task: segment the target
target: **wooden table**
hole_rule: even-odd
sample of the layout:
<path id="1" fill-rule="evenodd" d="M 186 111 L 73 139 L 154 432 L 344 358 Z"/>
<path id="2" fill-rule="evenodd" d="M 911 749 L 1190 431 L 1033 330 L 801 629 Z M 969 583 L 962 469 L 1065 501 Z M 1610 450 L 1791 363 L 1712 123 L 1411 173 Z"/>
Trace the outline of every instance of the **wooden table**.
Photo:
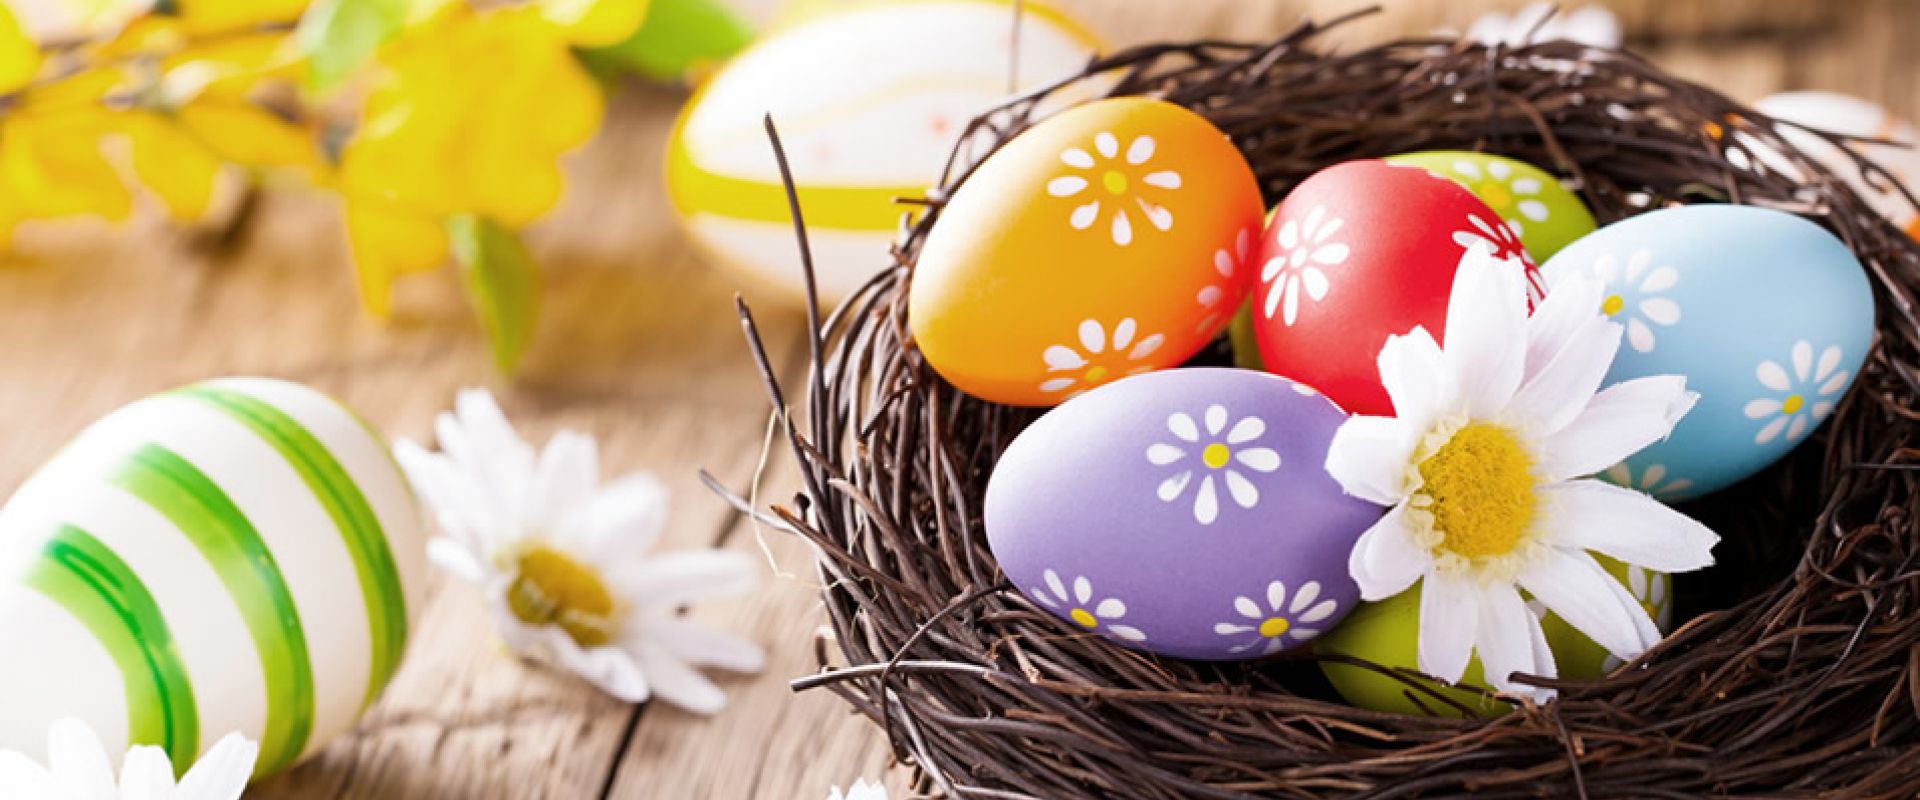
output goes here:
<path id="1" fill-rule="evenodd" d="M 819 621 L 813 574 L 804 546 L 749 524 L 697 484 L 700 466 L 743 491 L 757 472 L 770 411 L 732 313 L 732 282 L 699 261 L 669 217 L 659 176 L 663 139 L 684 90 L 634 85 L 621 88 L 603 135 L 572 160 L 569 199 L 532 239 L 550 280 L 541 329 L 521 374 L 509 382 L 495 374 L 450 272 L 409 281 L 399 293 L 400 318 L 385 328 L 365 319 L 356 306 L 335 206 L 325 198 L 274 194 L 232 242 L 139 221 L 109 235 L 87 224 L 29 232 L 0 275 L 0 487 L 14 487 L 88 421 L 148 393 L 216 375 L 269 375 L 305 382 L 340 397 L 394 436 L 428 437 L 431 417 L 463 386 L 491 386 L 530 436 L 540 440 L 566 426 L 597 436 L 609 469 L 655 471 L 676 490 L 665 548 L 726 547 L 766 556 L 766 588 L 750 598 L 695 608 L 693 618 L 758 640 L 772 657 L 760 676 L 721 676 L 733 705 L 717 718 L 700 718 L 666 706 L 627 707 L 565 677 L 525 668 L 493 645 L 475 592 L 436 577 L 404 670 L 357 730 L 296 770 L 256 788 L 254 796 L 300 798 L 820 798 L 830 785 L 884 774 L 891 754 L 876 730 L 826 694 L 793 695 L 785 681 L 815 670 L 813 640 Z M 1786 87 L 1830 88 L 1875 98 L 1910 117 L 1920 110 L 1920 1 L 1886 0 L 1808 4 L 1690 0 L 1618 2 L 1631 40 L 1669 67 L 1749 100 Z M 1284 30 L 1303 12 L 1325 18 L 1357 2 L 1077 0 L 1068 3 L 1113 43 L 1205 36 L 1262 37 Z M 1339 34 L 1344 43 L 1465 24 L 1483 3 L 1404 2 Z M 792 382 L 804 368 L 800 314 L 764 302 L 757 307 L 779 370 Z M 790 470 L 777 452 L 761 494 L 785 500 Z M 906 770 L 889 773 L 896 797 L 905 796 Z"/>

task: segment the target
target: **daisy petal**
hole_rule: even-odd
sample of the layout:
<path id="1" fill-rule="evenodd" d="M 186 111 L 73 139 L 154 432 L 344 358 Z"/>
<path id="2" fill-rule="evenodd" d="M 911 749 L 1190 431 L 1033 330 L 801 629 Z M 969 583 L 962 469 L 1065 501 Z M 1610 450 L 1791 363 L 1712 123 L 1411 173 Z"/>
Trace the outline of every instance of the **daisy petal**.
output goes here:
<path id="1" fill-rule="evenodd" d="M 1576 272 L 1556 281 L 1527 322 L 1528 350 L 1526 360 L 1526 374 L 1536 374 L 1557 354 L 1564 350 L 1589 323 L 1601 306 L 1604 284 L 1590 275 Z"/>
<path id="2" fill-rule="evenodd" d="M 1577 480 L 1543 488 L 1546 497 L 1553 506 L 1553 522 L 1549 530 L 1550 541 L 1562 546 L 1595 551 L 1632 565 L 1667 573 L 1697 570 L 1714 564 L 1712 549 L 1720 538 L 1704 525 L 1640 493 L 1593 480 Z"/>
<path id="3" fill-rule="evenodd" d="M 1756 378 L 1764 387 L 1778 391 L 1790 391 L 1793 383 L 1781 365 L 1773 361 L 1764 361 L 1756 369 Z"/>
<path id="4" fill-rule="evenodd" d="M 1646 613 L 1618 582 L 1585 552 L 1549 547 L 1524 567 L 1517 576 L 1518 583 L 1549 609 L 1596 643 L 1624 660 L 1637 657 L 1658 640 L 1658 634 Z"/>
<path id="5" fill-rule="evenodd" d="M 1255 620 L 1263 620 L 1265 616 L 1258 604 L 1250 598 L 1242 596 L 1234 598 L 1234 609 L 1244 617 Z"/>
<path id="6" fill-rule="evenodd" d="M 1532 422 L 1537 435 L 1549 435 L 1563 429 L 1581 414 L 1601 384 L 1613 362 L 1622 338 L 1622 326 L 1598 315 L 1589 315 L 1587 324 L 1580 326 L 1575 336 L 1556 354 L 1531 374 L 1514 396 L 1506 412 Z"/>
<path id="7" fill-rule="evenodd" d="M 758 561 L 742 552 L 707 550 L 689 550 L 652 557 L 644 561 L 607 567 L 605 575 L 617 595 L 637 605 L 671 607 L 701 600 L 739 596 L 752 590 L 758 582 Z"/>
<path id="8" fill-rule="evenodd" d="M 1084 169 L 1093 168 L 1095 162 L 1091 154 L 1084 150 L 1076 147 L 1068 149 L 1062 152 L 1061 159 L 1066 165 Z"/>
<path id="9" fill-rule="evenodd" d="M 1170 502 L 1180 496 L 1191 479 L 1192 471 L 1182 471 L 1162 481 L 1157 488 L 1156 495 L 1164 502 Z"/>
<path id="10" fill-rule="evenodd" d="M 1213 479 L 1211 475 L 1203 477 L 1197 491 L 1193 511 L 1196 520 L 1205 526 L 1214 522 L 1218 514 L 1218 501 L 1214 487 Z"/>
<path id="11" fill-rule="evenodd" d="M 1094 610 L 1095 616 L 1104 619 L 1119 619 L 1124 617 L 1127 609 L 1123 601 L 1116 598 L 1106 598 L 1099 603 Z"/>
<path id="12" fill-rule="evenodd" d="M 1166 465 L 1179 460 L 1184 457 L 1185 451 L 1177 447 L 1162 443 L 1157 443 L 1149 446 L 1146 452 L 1146 457 L 1151 464 L 1158 465 Z"/>
<path id="13" fill-rule="evenodd" d="M 1089 183 L 1083 178 L 1078 176 L 1064 176 L 1055 178 L 1049 181 L 1046 187 L 1048 194 L 1055 197 L 1065 197 L 1074 195 L 1085 189 Z"/>
<path id="14" fill-rule="evenodd" d="M 50 772 L 21 753 L 9 750 L 0 750 L 0 786 L 23 797 L 60 797 L 64 789 L 55 783 Z M 109 783 L 110 794 L 106 795 L 107 800 L 115 800 L 116 793 Z M 86 800 L 94 800 L 93 796 Z"/>
<path id="15" fill-rule="evenodd" d="M 1101 201 L 1095 200 L 1077 207 L 1070 214 L 1069 222 L 1071 227 L 1076 230 L 1084 230 L 1090 228 L 1097 219 Z"/>
<path id="16" fill-rule="evenodd" d="M 713 630 L 678 617 L 660 617 L 646 621 L 640 635 L 684 662 L 695 665 L 714 667 L 737 673 L 758 673 L 766 667 L 766 653 L 752 642 Z"/>
<path id="17" fill-rule="evenodd" d="M 1640 311 L 1650 320 L 1657 324 L 1668 326 L 1675 324 L 1680 320 L 1681 316 L 1680 308 L 1676 302 L 1668 298 L 1658 297 L 1645 300 L 1639 305 Z"/>
<path id="18" fill-rule="evenodd" d="M 1277 451 L 1265 447 L 1242 448 L 1234 452 L 1234 459 L 1241 464 L 1253 470 L 1260 472 L 1271 472 L 1279 467 L 1281 463 L 1281 459 Z"/>
<path id="19" fill-rule="evenodd" d="M 452 576 L 468 583 L 479 585 L 485 583 L 487 570 L 481 558 L 469 547 L 445 536 L 431 538 L 427 544 L 427 555 L 430 562 Z"/>
<path id="20" fill-rule="evenodd" d="M 1102 131 L 1095 136 L 1095 145 L 1097 150 L 1104 158 L 1114 158 L 1118 152 L 1118 143 L 1116 137 L 1110 132 Z"/>
<path id="21" fill-rule="evenodd" d="M 1155 150 L 1155 140 L 1149 136 L 1142 135 L 1135 138 L 1128 147 L 1126 158 L 1128 163 L 1132 165 L 1139 165 L 1151 158 Z"/>
<path id="22" fill-rule="evenodd" d="M 1443 353 L 1469 415 L 1476 418 L 1491 417 L 1505 407 L 1520 384 L 1525 368 L 1525 353 L 1513 343 L 1525 334 L 1527 314 L 1526 290 L 1520 270 L 1478 248 L 1470 248 L 1459 264 L 1448 305 Z"/>
<path id="23" fill-rule="evenodd" d="M 1743 407 L 1743 414 L 1750 419 L 1761 419 L 1777 414 L 1783 410 L 1781 401 L 1774 398 L 1759 398 L 1749 402 Z"/>
<path id="24" fill-rule="evenodd" d="M 1564 429 L 1546 438 L 1543 447 L 1541 469 L 1546 480 L 1556 481 L 1596 474 L 1668 435 L 1676 422 L 1691 409 L 1698 398 L 1697 394 L 1686 390 L 1684 376 L 1660 375 L 1629 380 L 1609 387 L 1594 395 L 1584 411 Z"/>
<path id="25" fill-rule="evenodd" d="M 77 719 L 62 719 L 50 726 L 48 736 L 48 774 L 68 792 L 77 797 L 89 800 L 115 800 L 118 795 L 113 782 L 113 766 L 99 738 L 87 724 Z M 0 787 L 18 789 L 15 784 L 0 780 Z"/>
<path id="26" fill-rule="evenodd" d="M 1539 616 L 1529 607 L 1526 621 L 1534 664 L 1532 674 L 1543 677 L 1557 677 L 1557 666 L 1555 657 L 1548 642 L 1545 637 Z M 1543 704 L 1553 699 L 1556 694 L 1554 689 L 1546 687 L 1530 687 L 1516 687 L 1517 691 L 1531 695 L 1536 702 Z"/>
<path id="27" fill-rule="evenodd" d="M 650 550 L 664 529 L 671 503 L 670 489 L 649 474 L 636 473 L 624 476 L 604 486 L 587 502 L 579 523 L 583 536 L 580 542 L 583 553 L 590 556 L 617 559 L 623 555 Z"/>
<path id="28" fill-rule="evenodd" d="M 1132 230 L 1129 218 L 1124 210 L 1116 210 L 1114 214 L 1111 229 L 1111 238 L 1116 245 L 1127 246 L 1132 240 Z"/>
<path id="29" fill-rule="evenodd" d="M 1264 434 L 1266 426 L 1263 420 L 1258 417 L 1248 416 L 1235 423 L 1225 438 L 1229 444 L 1244 444 Z"/>
<path id="30" fill-rule="evenodd" d="M 1485 603 L 1484 592 L 1465 579 L 1431 571 L 1423 580 L 1418 624 L 1417 663 L 1421 671 L 1451 683 L 1457 682 L 1464 673 L 1473 653 L 1478 623 L 1478 607 Z"/>
<path id="31" fill-rule="evenodd" d="M 1456 403 L 1457 388 L 1440 345 L 1424 327 L 1415 327 L 1406 334 L 1390 336 L 1377 357 L 1377 366 L 1383 386 L 1394 405 L 1396 416 L 1410 427 L 1424 429 L 1430 420 L 1452 407 Z"/>
<path id="32" fill-rule="evenodd" d="M 1384 506 L 1394 505 L 1404 499 L 1418 430 L 1398 418 L 1365 416 L 1350 417 L 1337 429 L 1329 446 L 1325 468 L 1347 494 Z"/>
<path id="33" fill-rule="evenodd" d="M 120 777 L 120 797 L 124 800 L 167 800 L 175 788 L 174 773 L 166 752 L 156 746 L 136 746 L 129 751 L 124 760 Z"/>
<path id="34" fill-rule="evenodd" d="M 1107 340 L 1104 327 L 1096 320 L 1089 319 L 1081 322 L 1078 327 L 1077 332 L 1082 347 L 1087 353 L 1096 354 L 1104 352 Z"/>
<path id="35" fill-rule="evenodd" d="M 1362 598 L 1369 601 L 1383 600 L 1407 590 L 1426 571 L 1432 557 L 1413 540 L 1405 506 L 1395 506 L 1358 538 L 1349 558 L 1349 572 L 1361 590 Z"/>
<path id="36" fill-rule="evenodd" d="M 1538 621 L 1527 608 L 1519 593 L 1508 583 L 1495 583 L 1480 590 L 1475 649 L 1481 661 L 1485 678 L 1499 692 L 1526 694 L 1531 692 L 1531 686 L 1512 681 L 1513 673 L 1531 673 L 1537 665 L 1529 625 L 1537 627 Z"/>
<path id="37" fill-rule="evenodd" d="M 1165 189 L 1179 189 L 1182 184 L 1181 176 L 1176 171 L 1160 171 L 1146 174 L 1142 180 L 1149 185 Z"/>
<path id="38" fill-rule="evenodd" d="M 1312 623 L 1324 620 L 1331 616 L 1337 609 L 1338 605 L 1337 601 L 1330 599 L 1322 601 L 1300 614 L 1297 622 L 1306 623 Z"/>
<path id="39" fill-rule="evenodd" d="M 230 733 L 223 738 L 186 773 L 175 792 L 175 798 L 191 798 L 195 800 L 238 800 L 242 795 L 250 779 L 259 751 L 259 745 L 238 733 Z"/>
<path id="40" fill-rule="evenodd" d="M 1258 489 L 1237 470 L 1227 469 L 1225 473 L 1224 481 L 1232 498 L 1240 507 L 1251 509 L 1258 503 L 1259 495 Z"/>
<path id="41" fill-rule="evenodd" d="M 1842 349 L 1837 345 L 1832 345 L 1825 349 L 1822 353 L 1815 369 L 1814 380 L 1825 380 L 1832 376 L 1842 357 Z M 1828 393 L 1823 388 L 1822 393 Z"/>
<path id="42" fill-rule="evenodd" d="M 627 651 L 613 647 L 598 647 L 588 650 L 580 648 L 570 636 L 556 628 L 548 628 L 546 632 L 545 642 L 547 657 L 560 668 L 588 682 L 605 693 L 624 702 L 637 703 L 648 701 L 652 693 L 651 673 L 643 669 Z"/>
<path id="43" fill-rule="evenodd" d="M 1060 345 L 1051 345 L 1043 353 L 1043 358 L 1049 369 L 1055 371 L 1077 369 L 1086 365 L 1085 359 L 1074 349 Z"/>
<path id="44" fill-rule="evenodd" d="M 1135 642 L 1145 641 L 1146 637 L 1142 631 L 1135 627 L 1123 625 L 1110 625 L 1106 627 L 1108 631 L 1126 641 Z"/>
<path id="45" fill-rule="evenodd" d="M 710 680 L 688 665 L 656 647 L 642 647 L 634 655 L 639 667 L 650 681 L 654 693 L 658 698 L 695 714 L 712 715 L 724 709 L 728 703 L 724 692 Z"/>

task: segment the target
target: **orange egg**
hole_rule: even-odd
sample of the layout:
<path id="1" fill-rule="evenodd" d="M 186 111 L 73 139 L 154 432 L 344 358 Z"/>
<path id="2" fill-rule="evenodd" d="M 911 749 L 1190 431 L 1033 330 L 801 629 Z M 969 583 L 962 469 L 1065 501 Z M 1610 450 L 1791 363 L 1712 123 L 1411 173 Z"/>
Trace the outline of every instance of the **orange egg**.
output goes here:
<path id="1" fill-rule="evenodd" d="M 1051 116 L 1009 141 L 982 164 L 946 204 L 922 248 L 910 287 L 909 322 L 922 354 L 945 379 L 970 394 L 1010 405 L 1049 406 L 1117 378 L 1180 364 L 1206 345 L 1231 319 L 1256 277 L 1249 262 L 1260 230 L 1263 206 L 1256 179 L 1242 155 L 1223 133 L 1192 111 L 1157 99 L 1117 98 L 1088 103 Z"/>

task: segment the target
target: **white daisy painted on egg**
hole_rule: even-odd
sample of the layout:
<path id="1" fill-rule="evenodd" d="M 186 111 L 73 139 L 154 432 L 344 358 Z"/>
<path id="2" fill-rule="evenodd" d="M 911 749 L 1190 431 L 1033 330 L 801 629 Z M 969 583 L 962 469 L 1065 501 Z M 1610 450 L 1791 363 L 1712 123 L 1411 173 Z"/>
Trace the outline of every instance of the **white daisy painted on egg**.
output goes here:
<path id="1" fill-rule="evenodd" d="M 1797 442 L 1814 426 L 1831 414 L 1848 383 L 1849 371 L 1839 368 L 1843 355 L 1840 345 L 1832 345 L 1821 351 L 1816 364 L 1813 344 L 1800 339 L 1792 346 L 1788 366 L 1772 360 L 1762 361 L 1756 369 L 1756 379 L 1769 393 L 1746 403 L 1744 414 L 1750 420 L 1768 420 L 1755 434 L 1755 444 L 1764 446 L 1785 435 L 1787 442 Z"/>
<path id="2" fill-rule="evenodd" d="M 1144 362 L 1164 344 L 1165 336 L 1159 333 L 1140 335 L 1137 321 L 1129 316 L 1112 325 L 1111 332 L 1096 319 L 1082 320 L 1077 329 L 1077 346 L 1066 344 L 1048 346 L 1042 355 L 1050 376 L 1038 386 L 1042 392 L 1065 392 L 1071 397 L 1118 378 L 1150 371 L 1154 366 Z"/>
<path id="3" fill-rule="evenodd" d="M 1270 474 L 1281 465 L 1281 457 L 1275 449 L 1256 444 L 1267 430 L 1264 420 L 1254 416 L 1242 417 L 1229 428 L 1230 413 L 1223 405 L 1215 404 L 1206 408 L 1198 422 L 1186 412 L 1176 412 L 1168 417 L 1167 426 L 1178 442 L 1153 444 L 1146 451 L 1146 459 L 1155 466 L 1172 466 L 1179 470 L 1159 484 L 1156 495 L 1164 502 L 1175 502 L 1185 495 L 1189 486 L 1194 486 L 1192 509 L 1195 520 L 1209 526 L 1217 519 L 1221 504 L 1218 487 L 1223 486 L 1234 503 L 1244 509 L 1254 508 L 1259 500 L 1259 490 L 1241 469 Z"/>
<path id="4" fill-rule="evenodd" d="M 1089 631 L 1104 630 L 1121 639 L 1132 642 L 1146 641 L 1146 635 L 1137 628 L 1116 623 L 1126 617 L 1128 607 L 1120 598 L 1110 597 L 1097 600 L 1091 580 L 1083 575 L 1072 579 L 1070 587 L 1055 570 L 1049 569 L 1043 572 L 1044 587 L 1037 587 L 1030 591 L 1029 595 L 1049 608 L 1061 613 L 1075 624 Z"/>
<path id="5" fill-rule="evenodd" d="M 1056 177 L 1047 183 L 1046 192 L 1053 197 L 1074 198 L 1079 202 L 1069 215 L 1069 223 L 1074 230 L 1092 229 L 1107 211 L 1106 228 L 1114 244 L 1125 247 L 1132 242 L 1142 223 L 1163 232 L 1170 230 L 1174 222 L 1171 210 L 1147 198 L 1182 187 L 1182 178 L 1176 170 L 1156 170 L 1149 163 L 1155 154 L 1156 142 L 1150 135 L 1133 137 L 1122 152 L 1120 139 L 1113 132 L 1103 131 L 1094 136 L 1092 151 L 1079 147 L 1071 147 L 1062 152 L 1060 161 L 1077 172 Z"/>
<path id="6" fill-rule="evenodd" d="M 1277 232 L 1276 241 L 1281 250 L 1262 267 L 1261 281 L 1269 286 L 1264 308 L 1264 315 L 1271 320 L 1278 311 L 1286 325 L 1291 326 L 1296 321 L 1303 296 L 1310 302 L 1318 302 L 1328 293 L 1330 282 L 1322 267 L 1334 267 L 1345 263 L 1351 253 L 1349 245 L 1335 237 L 1345 223 L 1341 217 L 1328 217 L 1325 207 L 1316 205 L 1300 220 L 1288 219 Z"/>
<path id="7" fill-rule="evenodd" d="M 1544 185 L 1535 177 L 1515 174 L 1509 163 L 1489 159 L 1484 168 L 1467 159 L 1455 159 L 1450 166 L 1451 171 L 1465 180 L 1475 194 L 1497 212 L 1503 209 L 1512 209 L 1515 215 L 1502 219 L 1516 237 L 1523 235 L 1525 222 L 1546 222 L 1550 216 L 1550 209 L 1538 196 Z"/>
<path id="8" fill-rule="evenodd" d="M 1624 323 L 1628 346 L 1641 353 L 1653 352 L 1657 342 L 1655 326 L 1668 328 L 1681 320 L 1681 309 L 1677 302 L 1665 294 L 1679 283 L 1679 272 L 1670 265 L 1654 265 L 1654 255 L 1649 249 L 1637 249 L 1630 254 L 1623 266 L 1609 253 L 1595 260 L 1591 272 L 1604 283 L 1606 291 L 1601 304 L 1601 312 Z"/>
<path id="9" fill-rule="evenodd" d="M 1608 480 L 1616 485 L 1640 490 L 1658 497 L 1662 497 L 1685 492 L 1693 488 L 1694 482 L 1688 478 L 1670 477 L 1666 465 L 1657 463 L 1648 465 L 1638 476 L 1634 475 L 1630 466 L 1623 462 L 1609 467 L 1604 473 Z"/>
<path id="10" fill-rule="evenodd" d="M 1337 600 L 1321 599 L 1321 584 L 1312 580 L 1304 582 L 1290 599 L 1283 581 L 1273 581 L 1265 588 L 1264 603 L 1254 597 L 1240 596 L 1234 599 L 1233 606 L 1240 619 L 1218 623 L 1213 627 L 1216 635 L 1246 640 L 1229 648 L 1232 653 L 1246 653 L 1258 649 L 1262 655 L 1271 655 L 1289 647 L 1309 641 L 1322 633 L 1324 628 L 1318 625 L 1332 617 L 1338 609 Z"/>
<path id="11" fill-rule="evenodd" d="M 1199 291 L 1196 296 L 1197 303 L 1208 311 L 1205 316 L 1198 324 L 1195 330 L 1205 332 L 1213 330 L 1235 311 L 1224 302 L 1227 290 L 1221 284 L 1230 282 L 1249 258 L 1254 233 L 1249 229 L 1242 229 L 1237 235 L 1231 248 L 1223 247 L 1215 251 L 1213 261 L 1215 271 L 1222 283 L 1210 283 Z"/>
<path id="12" fill-rule="evenodd" d="M 1662 631 L 1671 628 L 1671 604 L 1669 594 L 1671 577 L 1642 567 L 1629 565 L 1627 569 L 1627 581 L 1629 593 L 1640 603 L 1645 611 L 1654 619 Z M 1609 652 L 1602 661 L 1602 673 L 1610 673 L 1626 662 Z"/>

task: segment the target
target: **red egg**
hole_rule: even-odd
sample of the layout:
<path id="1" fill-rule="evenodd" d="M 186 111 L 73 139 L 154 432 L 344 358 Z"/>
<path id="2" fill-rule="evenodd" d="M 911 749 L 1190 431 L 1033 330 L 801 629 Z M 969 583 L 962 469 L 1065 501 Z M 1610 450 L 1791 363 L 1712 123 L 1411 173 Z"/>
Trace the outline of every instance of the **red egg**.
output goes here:
<path id="1" fill-rule="evenodd" d="M 1470 246 L 1484 245 L 1526 271 L 1533 298 L 1543 297 L 1544 285 L 1530 256 L 1496 213 L 1466 189 L 1423 168 L 1370 160 L 1340 163 L 1310 176 L 1282 200 L 1265 230 L 1256 263 L 1262 264 L 1253 309 L 1259 349 L 1267 369 L 1315 387 L 1351 414 L 1390 415 L 1394 409 L 1379 380 L 1375 359 L 1389 337 L 1422 325 L 1444 342 L 1444 322 L 1454 274 Z"/>

